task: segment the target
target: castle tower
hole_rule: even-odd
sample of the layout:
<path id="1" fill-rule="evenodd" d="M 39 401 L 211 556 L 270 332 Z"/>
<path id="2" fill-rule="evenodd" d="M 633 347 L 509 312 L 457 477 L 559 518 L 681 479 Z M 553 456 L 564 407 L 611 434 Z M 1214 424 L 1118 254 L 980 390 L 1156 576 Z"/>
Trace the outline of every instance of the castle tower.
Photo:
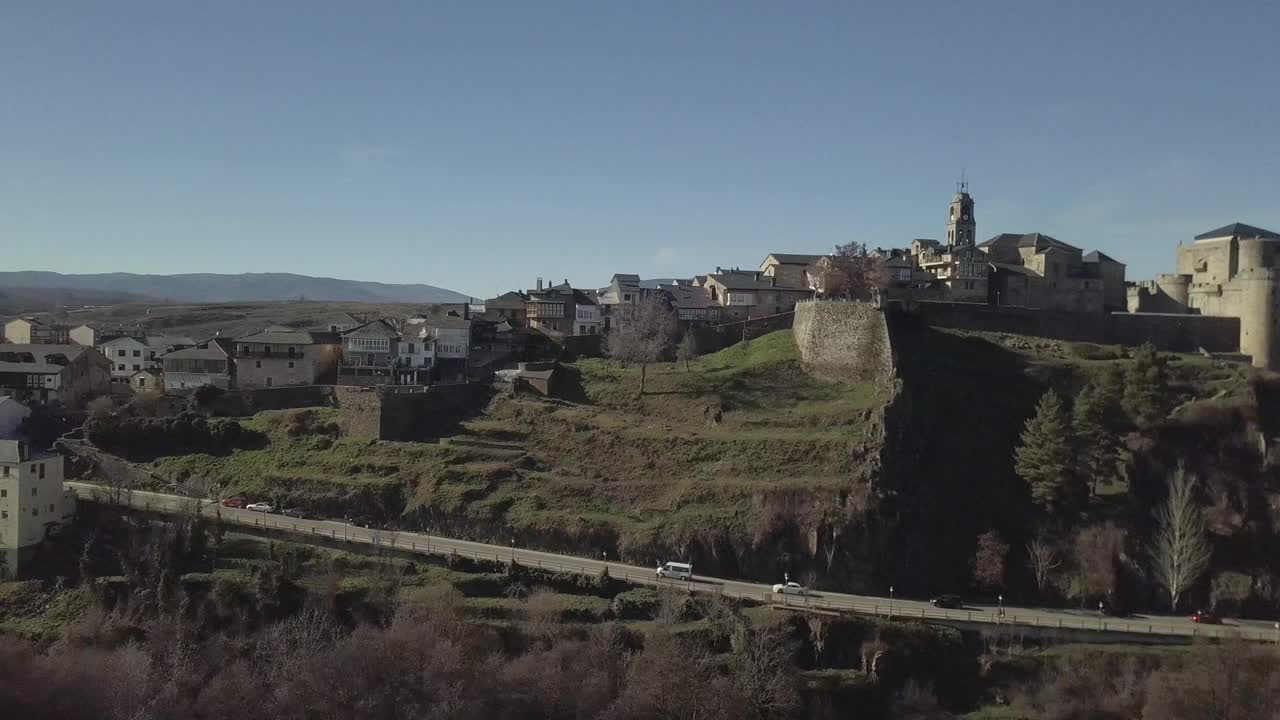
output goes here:
<path id="1" fill-rule="evenodd" d="M 976 220 L 974 214 L 974 201 L 967 191 L 967 181 L 963 179 L 957 185 L 957 191 L 951 202 L 947 231 L 947 245 L 951 247 L 972 246 L 976 243 Z"/>

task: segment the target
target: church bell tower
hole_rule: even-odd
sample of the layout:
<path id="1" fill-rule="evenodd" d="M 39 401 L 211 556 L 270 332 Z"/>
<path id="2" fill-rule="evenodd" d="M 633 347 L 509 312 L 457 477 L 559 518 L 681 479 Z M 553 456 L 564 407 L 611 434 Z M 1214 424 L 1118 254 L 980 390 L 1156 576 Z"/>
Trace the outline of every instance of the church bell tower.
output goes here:
<path id="1" fill-rule="evenodd" d="M 967 181 L 963 177 L 957 184 L 957 191 L 950 204 L 950 212 L 947 227 L 947 246 L 952 247 L 974 246 L 976 239 L 976 221 L 974 215 L 974 201 L 968 192 Z"/>

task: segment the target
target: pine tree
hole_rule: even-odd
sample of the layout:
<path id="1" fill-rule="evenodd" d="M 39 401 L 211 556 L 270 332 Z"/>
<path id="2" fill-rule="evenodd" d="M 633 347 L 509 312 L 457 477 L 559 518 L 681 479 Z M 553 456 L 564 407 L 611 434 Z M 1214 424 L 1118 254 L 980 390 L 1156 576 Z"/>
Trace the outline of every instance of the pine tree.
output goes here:
<path id="1" fill-rule="evenodd" d="M 1022 442 L 1015 452 L 1015 471 L 1028 485 L 1033 501 L 1051 515 L 1070 507 L 1078 498 L 1075 488 L 1077 480 L 1073 472 L 1073 452 L 1072 433 L 1060 399 L 1053 390 L 1049 390 L 1040 399 L 1034 416 L 1026 422 L 1022 436 Z"/>
<path id="2" fill-rule="evenodd" d="M 1107 399 L 1105 391 L 1091 382 L 1078 395 L 1073 406 L 1072 425 L 1078 462 L 1077 469 L 1081 480 L 1089 485 L 1092 494 L 1096 495 L 1099 483 L 1108 483 L 1114 478 L 1118 456 L 1118 439 L 1108 422 Z"/>
<path id="3" fill-rule="evenodd" d="M 1123 402 L 1124 410 L 1138 427 L 1143 428 L 1148 427 L 1165 418 L 1168 410 L 1167 404 L 1168 386 L 1163 362 L 1153 346 L 1148 343 L 1138 348 L 1125 374 L 1125 385 L 1123 393 Z"/>

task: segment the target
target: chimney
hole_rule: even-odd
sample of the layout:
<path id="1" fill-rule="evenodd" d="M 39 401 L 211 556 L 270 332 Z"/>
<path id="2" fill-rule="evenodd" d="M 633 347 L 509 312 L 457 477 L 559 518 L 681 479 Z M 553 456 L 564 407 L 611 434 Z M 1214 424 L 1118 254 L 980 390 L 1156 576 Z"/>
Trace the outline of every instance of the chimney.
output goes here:
<path id="1" fill-rule="evenodd" d="M 539 276 L 537 279 L 536 286 L 536 290 L 541 291 L 542 290 L 543 282 L 541 277 Z"/>
<path id="2" fill-rule="evenodd" d="M 569 286 L 569 282 L 566 277 L 563 283 L 565 286 Z"/>

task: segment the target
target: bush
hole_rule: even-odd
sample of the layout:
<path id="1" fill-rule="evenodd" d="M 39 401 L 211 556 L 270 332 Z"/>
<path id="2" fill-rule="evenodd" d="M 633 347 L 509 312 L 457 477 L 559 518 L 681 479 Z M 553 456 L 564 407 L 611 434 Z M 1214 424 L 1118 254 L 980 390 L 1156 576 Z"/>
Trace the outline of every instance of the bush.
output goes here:
<path id="1" fill-rule="evenodd" d="M 657 590 L 650 587 L 642 587 L 623 592 L 614 597 L 611 604 L 611 610 L 615 618 L 625 620 L 646 620 L 653 619 L 658 613 L 662 600 Z"/>
<path id="2" fill-rule="evenodd" d="M 1072 356 L 1083 360 L 1114 360 L 1122 357 L 1120 352 L 1113 348 L 1101 346 L 1093 343 L 1083 342 L 1072 343 L 1068 347 L 1069 351 Z"/>
<path id="3" fill-rule="evenodd" d="M 1251 577 L 1243 573 L 1228 571 L 1224 571 L 1215 575 L 1211 581 L 1210 604 L 1214 611 L 1224 615 L 1240 616 L 1251 599 L 1253 594 L 1253 581 Z"/>
<path id="4" fill-rule="evenodd" d="M 261 434 L 247 429 L 234 420 L 210 420 L 192 413 L 184 413 L 174 417 L 150 418 L 110 416 L 90 418 L 85 424 L 85 436 L 93 445 L 130 460 L 149 460 L 159 456 L 195 453 L 221 454 L 237 448 L 260 447 L 266 440 Z"/>

